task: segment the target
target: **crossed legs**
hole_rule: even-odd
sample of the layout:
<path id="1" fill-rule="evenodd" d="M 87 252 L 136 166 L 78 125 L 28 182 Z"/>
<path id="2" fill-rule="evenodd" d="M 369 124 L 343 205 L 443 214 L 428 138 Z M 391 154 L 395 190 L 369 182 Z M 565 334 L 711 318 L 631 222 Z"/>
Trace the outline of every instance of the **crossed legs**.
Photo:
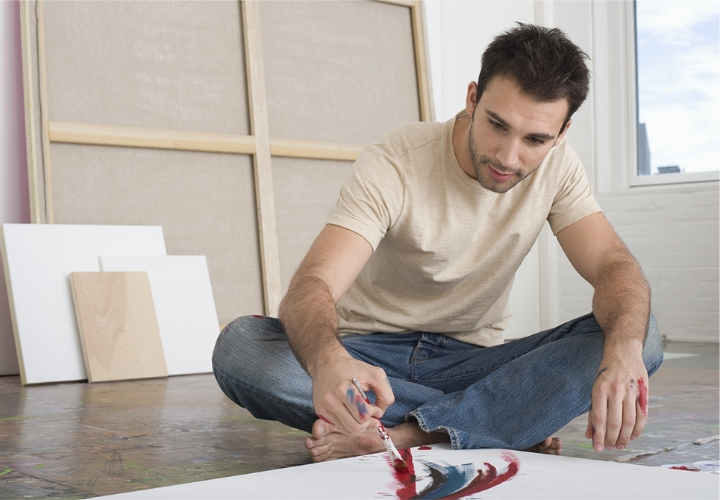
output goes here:
<path id="1" fill-rule="evenodd" d="M 588 315 L 547 331 L 491 348 L 477 348 L 434 333 L 354 335 L 342 338 L 343 344 L 353 357 L 384 368 L 397 401 L 385 412 L 383 420 L 398 448 L 449 440 L 454 448 L 496 448 L 527 449 L 538 444 L 545 451 L 556 452 L 561 444 L 546 437 L 589 409 L 591 390 L 602 354 L 603 334 L 593 316 Z M 305 443 L 316 460 L 381 451 L 383 446 L 376 435 L 345 436 L 331 425 L 317 420 L 311 400 L 312 381 L 293 357 L 279 321 L 273 318 L 243 317 L 233 322 L 220 334 L 213 357 L 214 372 L 220 386 L 228 397 L 258 418 L 276 420 L 313 434 Z M 643 354 L 648 373 L 653 373 L 662 361 L 661 341 L 652 317 Z"/>

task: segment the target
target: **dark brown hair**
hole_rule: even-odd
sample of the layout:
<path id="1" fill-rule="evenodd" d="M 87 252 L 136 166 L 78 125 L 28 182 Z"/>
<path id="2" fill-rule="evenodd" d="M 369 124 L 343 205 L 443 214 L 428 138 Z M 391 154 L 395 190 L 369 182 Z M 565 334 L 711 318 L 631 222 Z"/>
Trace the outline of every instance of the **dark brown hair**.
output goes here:
<path id="1" fill-rule="evenodd" d="M 503 76 L 513 79 L 526 94 L 542 102 L 552 102 L 567 98 L 569 106 L 568 113 L 561 131 L 587 97 L 590 79 L 590 73 L 585 63 L 585 59 L 589 59 L 588 55 L 577 46 L 558 28 L 547 28 L 518 22 L 516 27 L 508 30 L 495 37 L 483 54 L 481 69 L 478 79 L 478 101 L 491 79 L 496 76 Z"/>

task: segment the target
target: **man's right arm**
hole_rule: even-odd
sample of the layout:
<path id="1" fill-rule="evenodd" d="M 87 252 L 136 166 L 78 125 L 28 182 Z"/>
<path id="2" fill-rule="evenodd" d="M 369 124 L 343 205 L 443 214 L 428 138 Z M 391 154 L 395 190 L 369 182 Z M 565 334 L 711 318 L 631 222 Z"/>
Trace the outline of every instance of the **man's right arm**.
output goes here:
<path id="1" fill-rule="evenodd" d="M 364 238 L 350 230 L 335 225 L 326 225 L 313 244 L 291 281 L 287 294 L 280 304 L 279 315 L 296 358 L 313 379 L 313 402 L 316 412 L 345 432 L 352 433 L 360 432 L 372 425 L 371 416 L 380 417 L 385 409 L 395 400 L 383 370 L 352 358 L 337 338 L 337 314 L 335 304 L 350 287 L 372 254 L 372 247 Z M 376 406 L 357 405 L 347 394 L 353 394 L 351 381 L 353 377 L 357 378 L 365 390 L 373 390 L 377 396 Z"/>

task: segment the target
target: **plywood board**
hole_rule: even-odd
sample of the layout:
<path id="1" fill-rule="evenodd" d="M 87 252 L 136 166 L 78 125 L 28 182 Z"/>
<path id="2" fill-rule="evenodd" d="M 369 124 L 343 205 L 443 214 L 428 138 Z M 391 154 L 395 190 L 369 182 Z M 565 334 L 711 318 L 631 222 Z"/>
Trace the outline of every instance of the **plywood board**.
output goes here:
<path id="1" fill-rule="evenodd" d="M 98 382 L 163 377 L 168 375 L 148 274 L 144 272 L 74 272 L 69 275 L 75 311 L 88 380 L 92 382 Z"/>
<path id="2" fill-rule="evenodd" d="M 695 473 L 617 463 L 494 449 L 468 450 L 452 450 L 447 446 L 433 446 L 430 450 L 412 449 L 407 456 L 410 473 L 397 473 L 389 466 L 386 454 L 380 454 L 167 487 L 146 490 L 102 498 L 157 499 L 243 498 L 248 499 L 371 499 L 375 498 L 420 499 L 440 498 L 525 499 L 676 499 L 680 498 L 717 499 L 719 491 L 718 475 Z"/>
<path id="3" fill-rule="evenodd" d="M 270 137 L 361 144 L 371 144 L 389 130 L 403 123 L 420 119 L 417 78 L 415 63 L 411 9 L 407 7 L 370 1 L 338 2 L 310 1 L 260 2 L 261 24 Z"/>
<path id="4" fill-rule="evenodd" d="M 286 158 L 273 158 L 273 164 L 275 191 L 275 202 L 277 218 L 278 244 L 280 260 L 280 272 L 283 294 L 286 292 L 289 282 L 298 266 L 333 212 L 342 186 L 351 174 L 353 164 L 348 162 Z"/>
<path id="5" fill-rule="evenodd" d="M 202 256 L 100 256 L 100 263 L 102 271 L 144 271 L 148 273 L 166 362 L 168 375 L 176 375 L 198 373 L 208 373 L 212 371 L 211 357 L 219 331 L 217 316 L 206 259 Z"/>
<path id="6" fill-rule="evenodd" d="M 73 2 L 44 2 L 45 34 L 47 50 L 48 112 L 52 120 L 72 122 L 249 135 L 243 52 L 240 5 L 239 1 L 218 1 L 211 4 L 194 1 L 143 1 Z"/>
<path id="7" fill-rule="evenodd" d="M 52 145 L 56 196 L 56 222 L 67 224 L 162 225 L 169 255 L 206 255 L 219 322 L 227 324 L 239 316 L 263 313 L 262 286 L 252 165 L 248 156 L 238 155 L 62 144 Z"/>
<path id="8" fill-rule="evenodd" d="M 11 306 L 11 314 L 22 383 L 27 384 L 80 380 L 87 379 L 74 314 L 68 276 L 70 272 L 99 271 L 98 256 L 103 255 L 164 255 L 166 251 L 161 227 L 3 224 L 0 234 L 0 247 L 2 251 Z"/>

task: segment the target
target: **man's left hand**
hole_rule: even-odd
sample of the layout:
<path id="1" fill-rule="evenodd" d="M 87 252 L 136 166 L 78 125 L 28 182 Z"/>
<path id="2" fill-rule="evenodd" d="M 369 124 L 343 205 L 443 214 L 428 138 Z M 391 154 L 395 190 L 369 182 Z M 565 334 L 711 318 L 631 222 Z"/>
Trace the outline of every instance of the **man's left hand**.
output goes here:
<path id="1" fill-rule="evenodd" d="M 629 440 L 637 438 L 643 430 L 647 420 L 648 390 L 649 390 L 648 375 L 641 356 L 610 353 L 606 352 L 601 362 L 597 377 L 592 389 L 591 408 L 588 418 L 588 425 L 585 435 L 588 439 L 592 438 L 594 450 L 599 452 L 611 448 L 624 449 Z"/>

